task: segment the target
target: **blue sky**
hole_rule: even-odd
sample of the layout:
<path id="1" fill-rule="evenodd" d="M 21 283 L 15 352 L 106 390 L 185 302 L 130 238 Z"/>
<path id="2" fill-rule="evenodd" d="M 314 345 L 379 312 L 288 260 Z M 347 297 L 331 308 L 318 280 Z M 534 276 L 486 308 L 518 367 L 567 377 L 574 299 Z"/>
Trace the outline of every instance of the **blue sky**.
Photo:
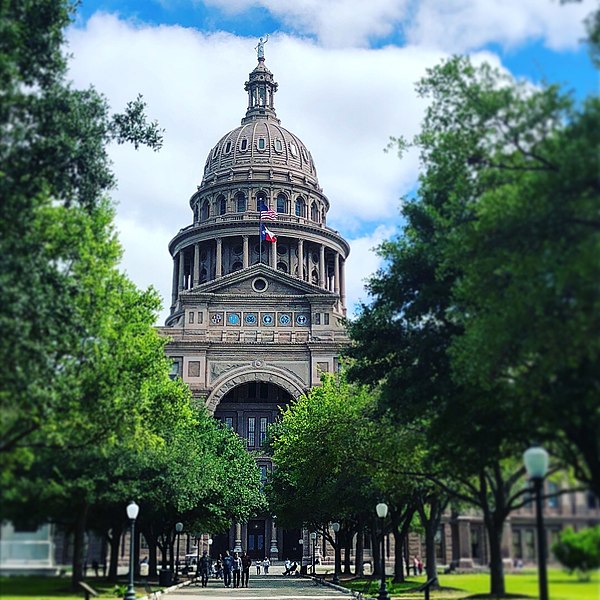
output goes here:
<path id="1" fill-rule="evenodd" d="M 117 222 L 124 251 L 124 267 L 139 286 L 154 285 L 166 300 L 170 299 L 171 261 L 166 247 L 170 237 L 193 220 L 188 201 L 201 179 L 205 158 L 221 136 L 238 125 L 247 105 L 243 84 L 256 62 L 255 46 L 259 36 L 271 36 L 265 48 L 266 62 L 280 86 L 274 102 L 282 125 L 300 137 L 313 153 L 321 185 L 331 204 L 327 223 L 348 238 L 352 249 L 347 270 L 349 309 L 364 295 L 361 282 L 380 264 L 371 249 L 398 230 L 400 197 L 415 191 L 419 163 L 413 154 L 402 160 L 382 151 L 390 136 L 416 134 L 425 105 L 414 93 L 414 83 L 432 66 L 453 53 L 468 53 L 477 61 L 486 60 L 538 85 L 541 81 L 561 83 L 581 98 L 598 91 L 597 74 L 581 41 L 585 34 L 582 21 L 596 6 L 589 0 L 562 4 L 555 0 L 303 0 L 82 0 L 74 25 L 70 30 L 71 78 L 78 88 L 92 84 L 105 94 L 116 111 L 141 92 L 148 104 L 148 113 L 166 128 L 165 147 L 159 154 L 118 146 L 110 150 L 119 184 Z"/>

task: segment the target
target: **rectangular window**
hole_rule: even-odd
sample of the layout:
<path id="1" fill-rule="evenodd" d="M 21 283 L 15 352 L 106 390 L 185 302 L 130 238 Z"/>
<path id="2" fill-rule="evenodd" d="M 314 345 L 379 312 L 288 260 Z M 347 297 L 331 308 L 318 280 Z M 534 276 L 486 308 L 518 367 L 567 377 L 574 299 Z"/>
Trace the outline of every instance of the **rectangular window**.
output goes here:
<path id="1" fill-rule="evenodd" d="M 233 424 L 233 417 L 224 417 L 223 420 L 224 425 L 229 429 L 233 430 L 234 429 Z"/>
<path id="2" fill-rule="evenodd" d="M 547 499 L 547 506 L 550 508 L 559 508 L 559 501 L 558 496 L 554 496 Z M 556 483 L 549 481 L 547 484 L 547 494 L 556 494 L 558 491 L 558 487 Z"/>
<path id="3" fill-rule="evenodd" d="M 320 325 L 321 323 L 321 314 L 319 313 L 315 313 L 314 316 L 314 322 L 316 325 Z"/>
<path id="4" fill-rule="evenodd" d="M 194 322 L 194 319 L 195 313 L 193 312 L 189 312 L 188 318 L 188 322 L 191 324 L 195 323 Z"/>
<path id="5" fill-rule="evenodd" d="M 323 324 L 325 325 L 329 325 L 329 322 L 330 316 L 328 313 L 324 313 L 323 316 Z"/>
<path id="6" fill-rule="evenodd" d="M 520 529 L 516 529 L 512 531 L 512 551 L 514 559 L 523 559 L 522 544 L 522 533 Z"/>
<path id="7" fill-rule="evenodd" d="M 268 467 L 265 465 L 261 465 L 259 466 L 260 472 L 260 479 L 262 485 L 266 482 L 267 478 Z"/>
<path id="8" fill-rule="evenodd" d="M 263 444 L 266 438 L 267 427 L 268 423 L 268 419 L 265 417 L 261 417 L 260 420 L 260 446 L 262 447 Z"/>
<path id="9" fill-rule="evenodd" d="M 534 529 L 526 529 L 525 532 L 524 543 L 525 560 L 531 561 L 535 559 L 536 556 L 535 549 Z"/>
<path id="10" fill-rule="evenodd" d="M 255 427 L 256 421 L 255 417 L 249 417 L 248 420 L 248 436 L 247 438 L 248 442 L 248 446 L 253 447 L 255 446 Z"/>

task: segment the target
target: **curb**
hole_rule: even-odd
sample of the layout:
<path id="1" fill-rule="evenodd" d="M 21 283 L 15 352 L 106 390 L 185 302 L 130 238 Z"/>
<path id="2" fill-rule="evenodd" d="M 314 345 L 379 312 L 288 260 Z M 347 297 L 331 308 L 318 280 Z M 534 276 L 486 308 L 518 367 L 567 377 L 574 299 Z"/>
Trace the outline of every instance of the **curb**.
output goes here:
<path id="1" fill-rule="evenodd" d="M 347 594 L 351 594 L 352 598 L 359 598 L 362 600 L 377 600 L 369 596 L 363 596 L 361 592 L 358 592 L 354 590 L 351 590 L 342 586 L 334 584 L 328 581 L 318 577 L 312 576 L 306 576 L 306 578 L 313 580 L 317 585 L 321 585 L 326 586 L 340 592 Z"/>

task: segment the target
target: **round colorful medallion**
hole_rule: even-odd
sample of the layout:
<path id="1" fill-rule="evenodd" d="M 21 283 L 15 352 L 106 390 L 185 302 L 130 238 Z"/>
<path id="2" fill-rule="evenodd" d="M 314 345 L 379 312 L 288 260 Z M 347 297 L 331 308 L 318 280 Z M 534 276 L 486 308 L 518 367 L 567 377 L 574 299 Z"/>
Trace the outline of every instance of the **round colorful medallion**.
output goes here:
<path id="1" fill-rule="evenodd" d="M 227 320 L 230 325 L 238 325 L 240 322 L 240 317 L 238 313 L 231 313 L 227 315 Z"/>

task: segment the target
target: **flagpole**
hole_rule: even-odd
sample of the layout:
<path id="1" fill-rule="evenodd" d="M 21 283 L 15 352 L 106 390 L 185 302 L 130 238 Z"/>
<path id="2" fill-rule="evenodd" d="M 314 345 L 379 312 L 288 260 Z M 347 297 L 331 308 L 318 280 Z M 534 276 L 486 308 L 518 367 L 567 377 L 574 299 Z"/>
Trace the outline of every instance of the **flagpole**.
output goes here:
<path id="1" fill-rule="evenodd" d="M 259 210 L 259 264 L 262 264 L 262 212 L 258 206 Z"/>

